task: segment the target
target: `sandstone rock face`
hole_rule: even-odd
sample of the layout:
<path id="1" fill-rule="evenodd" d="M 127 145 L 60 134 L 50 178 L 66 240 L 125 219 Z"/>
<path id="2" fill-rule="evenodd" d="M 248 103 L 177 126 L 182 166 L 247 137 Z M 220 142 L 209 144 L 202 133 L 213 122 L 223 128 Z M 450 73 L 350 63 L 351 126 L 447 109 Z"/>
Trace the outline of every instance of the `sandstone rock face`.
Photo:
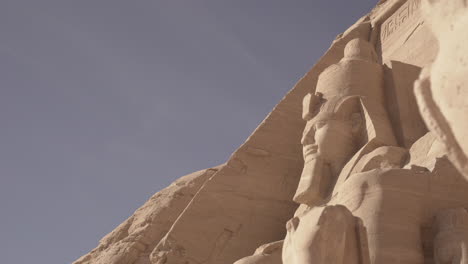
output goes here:
<path id="1" fill-rule="evenodd" d="M 98 247 L 78 260 L 75 264 L 124 264 L 280 264 L 391 264 L 468 263 L 468 157 L 468 95 L 468 0 L 381 0 L 372 11 L 335 39 L 330 48 L 316 64 L 279 103 L 248 139 L 231 157 L 225 165 L 186 176 L 154 196 L 130 218 L 102 240 Z"/>

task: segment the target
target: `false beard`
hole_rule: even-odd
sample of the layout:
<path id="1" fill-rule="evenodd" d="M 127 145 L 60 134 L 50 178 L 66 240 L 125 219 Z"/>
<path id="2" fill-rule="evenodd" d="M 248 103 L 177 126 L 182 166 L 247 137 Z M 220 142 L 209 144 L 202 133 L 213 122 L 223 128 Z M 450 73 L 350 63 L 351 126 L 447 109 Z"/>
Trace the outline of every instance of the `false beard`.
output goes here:
<path id="1" fill-rule="evenodd" d="M 327 198 L 329 194 L 331 189 L 331 185 L 334 181 L 334 176 L 331 170 L 330 164 L 328 163 L 322 158 L 319 156 L 315 155 L 311 158 L 307 158 L 304 165 L 299 184 L 293 199 L 296 203 L 309 205 L 310 206 L 315 206 L 321 204 Z"/>

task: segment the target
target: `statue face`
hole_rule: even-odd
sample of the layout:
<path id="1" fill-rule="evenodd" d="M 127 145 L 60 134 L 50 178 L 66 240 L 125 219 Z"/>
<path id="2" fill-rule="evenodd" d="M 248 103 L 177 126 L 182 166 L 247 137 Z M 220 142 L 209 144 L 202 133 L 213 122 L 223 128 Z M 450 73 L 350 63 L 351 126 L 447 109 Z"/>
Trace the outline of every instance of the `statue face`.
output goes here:
<path id="1" fill-rule="evenodd" d="M 330 165 L 331 172 L 335 175 L 339 173 L 346 162 L 351 158 L 355 151 L 355 138 L 353 130 L 353 124 L 352 120 L 328 119 L 313 119 L 307 122 L 301 142 L 303 146 L 303 153 L 305 162 L 307 163 L 320 157 L 322 160 Z"/>
<path id="2" fill-rule="evenodd" d="M 342 100 L 338 98 L 324 107 L 317 115 L 313 115 L 314 107 L 307 103 L 310 96 L 305 100 L 304 109 L 304 116 L 307 121 L 301 142 L 303 146 L 303 153 L 305 162 L 300 181 L 293 200 L 298 203 L 313 206 L 321 203 L 329 195 L 340 172 L 345 164 L 350 160 L 356 149 L 356 131 L 360 130 L 361 117 L 360 113 L 356 113 L 357 109 L 355 100 Z M 337 102 L 341 102 L 337 111 L 335 113 L 335 106 Z"/>

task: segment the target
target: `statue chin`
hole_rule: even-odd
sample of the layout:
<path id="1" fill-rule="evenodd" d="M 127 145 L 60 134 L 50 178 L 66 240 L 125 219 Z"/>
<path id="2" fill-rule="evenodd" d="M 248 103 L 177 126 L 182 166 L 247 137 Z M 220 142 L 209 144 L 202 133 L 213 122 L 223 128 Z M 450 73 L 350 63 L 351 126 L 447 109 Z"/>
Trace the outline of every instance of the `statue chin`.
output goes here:
<path id="1" fill-rule="evenodd" d="M 310 206 L 321 204 L 325 200 L 329 193 L 330 185 L 333 179 L 331 171 L 330 166 L 324 159 L 319 156 L 315 156 L 312 158 L 307 158 L 302 173 L 298 187 L 293 199 L 297 203 L 302 204 L 306 204 Z"/>

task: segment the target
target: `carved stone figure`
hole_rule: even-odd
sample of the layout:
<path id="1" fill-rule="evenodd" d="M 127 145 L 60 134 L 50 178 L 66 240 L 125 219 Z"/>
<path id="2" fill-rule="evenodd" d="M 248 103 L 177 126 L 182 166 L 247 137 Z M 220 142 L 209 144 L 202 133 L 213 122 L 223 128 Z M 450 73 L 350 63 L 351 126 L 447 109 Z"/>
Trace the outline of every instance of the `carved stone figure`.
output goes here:
<path id="1" fill-rule="evenodd" d="M 419 230 L 423 205 L 424 184 L 418 185 L 426 175 L 415 176 L 413 171 L 401 169 L 408 151 L 397 146 L 385 107 L 383 89 L 383 75 L 381 65 L 376 62 L 374 49 L 366 40 L 356 39 L 349 42 L 345 49 L 344 58 L 338 63 L 327 68 L 319 77 L 316 96 L 307 95 L 305 99 L 303 116 L 307 121 L 302 141 L 304 148 L 305 165 L 294 201 L 307 205 L 313 212 L 315 206 L 321 203 L 344 205 L 356 216 L 361 218 L 367 229 L 367 238 L 370 247 L 359 252 L 368 251 L 368 256 L 361 254 L 362 258 L 369 257 L 372 263 L 423 263 L 423 257 Z M 283 253 L 287 253 L 289 248 L 295 248 L 296 252 L 283 255 L 283 262 L 300 254 L 302 244 L 322 243 L 312 239 L 318 226 L 314 226 L 313 221 L 309 220 L 307 225 L 301 228 L 301 236 L 296 239 L 288 233 Z M 402 212 L 394 217 L 379 213 L 409 208 L 407 212 Z M 304 242 L 300 237 L 312 237 Z M 303 254 L 309 256 L 310 252 L 304 249 Z M 333 255 L 345 253 L 333 251 Z M 327 236 L 341 235 L 337 232 Z M 300 209 L 297 214 L 302 214 Z"/>
<path id="2" fill-rule="evenodd" d="M 412 170 L 392 168 L 379 168 L 354 174 L 342 185 L 337 189 L 331 204 L 341 204 L 345 206 L 357 217 L 362 220 L 366 229 L 369 259 L 371 263 L 386 264 L 396 263 L 415 264 L 422 264 L 424 260 L 420 230 L 423 222 L 424 206 L 424 199 L 428 186 L 427 182 L 428 173 L 416 173 Z"/>
<path id="3" fill-rule="evenodd" d="M 456 208 L 454 209 L 448 209 L 441 212 L 436 216 L 435 227 L 436 235 L 434 241 L 434 259 L 436 264 L 468 264 L 468 213 L 466 209 L 462 208 Z"/>
<path id="4" fill-rule="evenodd" d="M 311 206 L 323 203 L 330 194 L 340 174 L 341 182 L 347 177 L 354 164 L 349 165 L 343 172 L 343 168 L 359 150 L 356 160 L 362 155 L 381 145 L 394 145 L 395 142 L 384 106 L 382 66 L 376 62 L 376 57 L 374 49 L 367 41 L 360 39 L 354 39 L 347 44 L 344 57 L 340 62 L 327 68 L 319 77 L 315 95 L 309 94 L 304 98 L 303 107 L 303 117 L 307 122 L 302 138 L 303 152 L 305 163 L 298 188 L 293 201 Z"/>
<path id="5" fill-rule="evenodd" d="M 282 264 L 281 257 L 283 241 L 279 241 L 271 243 L 262 246 L 258 248 L 252 256 L 246 257 L 242 259 L 235 262 L 234 264 Z"/>
<path id="6" fill-rule="evenodd" d="M 468 8 L 466 0 L 423 0 L 423 6 L 424 12 L 431 29 L 438 41 L 439 47 L 439 52 L 433 64 L 425 68 L 416 84 L 416 93 L 422 114 L 429 128 L 437 134 L 439 138 L 446 146 L 450 159 L 463 175 L 468 179 L 468 134 L 467 114 L 468 110 L 468 45 L 468 34 L 466 34 L 468 25 Z"/>
<path id="7" fill-rule="evenodd" d="M 410 264 L 423 263 L 429 256 L 424 256 L 423 241 L 427 236 L 421 232 L 436 211 L 451 205 L 462 203 L 467 197 L 463 193 L 467 188 L 443 157 L 445 152 L 439 149 L 433 157 L 422 152 L 427 151 L 428 137 L 423 137 L 415 143 L 410 152 L 404 148 L 397 146 L 385 107 L 386 103 L 381 66 L 374 58 L 374 49 L 368 42 L 361 39 L 355 39 L 348 43 L 344 51 L 344 57 L 340 62 L 329 67 L 319 76 L 315 95 L 306 95 L 303 104 L 303 118 L 307 121 L 302 140 L 305 164 L 299 185 L 294 200 L 302 205 L 296 213 L 297 217 L 318 206 L 342 205 L 349 209 L 351 213 L 362 221 L 366 229 L 366 238 L 359 241 L 369 246 L 359 245 L 362 260 L 368 258 L 370 263 L 405 263 Z M 302 237 L 313 236 L 315 228 L 320 228 L 312 224 L 301 230 Z M 302 247 L 295 245 L 296 241 L 288 232 L 288 237 L 285 241 L 284 249 Z M 459 182 L 453 193 L 448 192 L 444 185 L 450 182 Z M 300 253 L 284 255 L 288 251 L 284 251 L 283 260 L 292 258 Z M 421 159 L 416 163 L 414 156 Z M 431 146 L 438 146 L 432 141 Z M 309 254 L 306 250 L 303 254 Z"/>
<path id="8" fill-rule="evenodd" d="M 303 264 L 310 263 L 359 264 L 359 259 L 358 240 L 356 230 L 356 220 L 346 207 L 338 205 L 336 206 L 315 207 L 301 216 L 295 217 L 287 223 L 287 234 L 283 250 L 283 263 L 294 264 Z"/>
<path id="9" fill-rule="evenodd" d="M 407 150 L 396 146 L 392 133 L 393 129 L 388 123 L 380 80 L 384 77 L 378 70 L 381 65 L 372 60 L 373 48 L 362 40 L 353 40 L 346 46 L 343 60 L 327 68 L 319 77 L 315 95 L 309 95 L 305 97 L 303 117 L 307 122 L 303 138 L 305 167 L 294 200 L 305 205 L 295 215 L 302 215 L 304 211 L 311 210 L 322 204 L 336 204 L 343 205 L 362 221 L 366 227 L 369 261 L 373 263 L 404 263 L 411 264 L 422 263 L 432 258 L 424 254 L 424 245 L 429 237 L 421 232 L 437 211 L 457 204 L 466 204 L 467 181 L 462 181 L 446 161 L 443 154 L 439 153 L 432 167 L 404 166 L 407 161 Z M 468 164 L 466 156 L 468 149 L 466 117 L 468 106 L 467 96 L 468 92 L 468 61 L 466 45 L 468 18 L 468 2 L 460 0 L 451 2 L 437 1 L 426 1 L 425 6 L 433 14 L 430 19 L 431 26 L 440 43 L 439 55 L 433 65 L 424 70 L 417 84 L 417 96 L 426 122 L 444 144 L 451 160 L 468 180 Z M 435 240 L 435 262 L 440 263 L 463 263 L 465 251 L 464 230 L 451 228 L 449 231 L 440 231 Z M 291 261 L 295 257 L 311 253 L 305 248 L 302 253 L 286 254 L 288 248 L 301 249 L 301 239 L 294 239 L 288 233 L 283 252 L 283 260 Z M 312 224 L 301 231 L 301 237 L 314 237 L 316 227 Z M 416 142 L 412 154 L 421 155 L 421 143 Z M 409 1 L 409 5 L 402 6 L 401 12 L 419 6 Z M 449 182 L 458 182 L 451 193 L 445 185 Z M 345 103 L 357 98 L 360 102 L 360 112 L 355 103 Z M 313 248 L 315 241 L 307 240 L 306 244 Z M 356 82 L 357 76 L 365 77 Z M 459 213 L 456 219 L 464 219 Z M 451 238 L 456 244 L 448 243 Z M 440 101 L 432 99 L 440 97 Z M 367 69 L 364 75 L 362 69 Z"/>
<path id="10" fill-rule="evenodd" d="M 315 117 L 308 120 L 302 140 L 305 163 L 298 189 L 294 198 L 295 202 L 311 205 L 322 202 L 329 194 L 331 188 L 344 165 L 356 151 L 358 135 L 361 130 L 362 122 L 363 124 L 360 108 L 360 101 L 358 97 L 349 96 L 344 98 L 335 97 L 328 100 L 324 105 L 324 110 L 319 112 Z M 306 100 L 312 99 L 309 94 Z M 330 143 L 335 141 L 335 145 Z"/>

